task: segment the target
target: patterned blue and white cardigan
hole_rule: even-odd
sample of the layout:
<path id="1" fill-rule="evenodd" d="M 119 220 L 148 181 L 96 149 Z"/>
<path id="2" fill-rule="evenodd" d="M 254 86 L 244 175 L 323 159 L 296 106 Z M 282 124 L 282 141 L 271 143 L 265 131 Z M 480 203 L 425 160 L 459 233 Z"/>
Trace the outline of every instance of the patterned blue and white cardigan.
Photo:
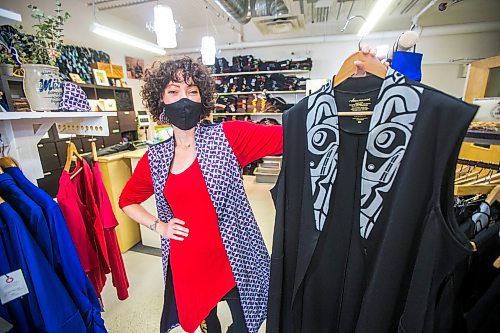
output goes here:
<path id="1" fill-rule="evenodd" d="M 198 125 L 195 131 L 195 143 L 198 161 L 212 201 L 217 214 L 219 228 L 225 250 L 226 250 L 239 293 L 246 323 L 249 333 L 256 333 L 266 317 L 270 269 L 270 258 L 254 216 L 244 189 L 241 173 L 241 167 L 224 134 L 222 124 L 208 126 Z M 159 219 L 167 221 L 174 217 L 164 195 L 164 190 L 174 152 L 174 141 L 170 139 L 164 142 L 150 146 L 148 153 Z M 162 258 L 164 277 L 166 282 L 167 268 L 169 263 L 170 241 L 162 238 Z M 178 321 L 173 323 L 171 317 L 172 328 L 179 325 Z"/>

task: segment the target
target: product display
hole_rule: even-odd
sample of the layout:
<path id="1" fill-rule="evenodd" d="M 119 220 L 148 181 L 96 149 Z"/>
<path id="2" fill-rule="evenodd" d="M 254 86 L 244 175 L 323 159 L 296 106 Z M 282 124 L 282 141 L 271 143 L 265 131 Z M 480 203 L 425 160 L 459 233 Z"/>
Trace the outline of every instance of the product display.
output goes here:
<path id="1" fill-rule="evenodd" d="M 453 185 L 454 164 L 449 164 L 458 154 L 456 143 L 460 142 L 477 108 L 413 81 L 390 69 L 383 81 L 375 77 L 349 79 L 335 88 L 328 84 L 292 108 L 284 118 L 284 163 L 274 194 L 277 211 L 273 247 L 267 332 L 326 332 L 335 326 L 338 332 L 393 332 L 402 329 L 408 332 L 451 332 L 461 325 L 456 317 L 447 317 L 448 307 L 455 303 L 440 304 L 440 293 L 456 295 L 453 285 L 446 283 L 455 270 L 473 250 L 467 237 L 458 231 L 458 225 L 452 213 L 453 201 L 447 188 Z M 338 111 L 348 109 L 353 99 L 369 102 L 375 112 L 371 118 L 337 116 Z"/>
<path id="2" fill-rule="evenodd" d="M 58 204 L 46 193 L 31 183 L 17 167 L 8 165 L 4 160 L 0 160 L 6 173 L 0 173 L 0 193 L 1 197 L 0 212 L 3 232 L 0 247 L 1 257 L 8 260 L 1 261 L 0 275 L 10 275 L 19 268 L 27 286 L 28 295 L 20 299 L 15 299 L 0 306 L 0 313 L 5 312 L 11 316 L 10 321 L 19 332 L 26 333 L 35 331 L 46 332 L 64 331 L 79 332 L 106 332 L 100 312 L 101 307 L 94 290 L 80 263 L 77 253 Z"/>
<path id="3" fill-rule="evenodd" d="M 68 163 L 61 175 L 57 199 L 67 223 L 71 235 L 75 243 L 82 264 L 99 298 L 106 282 L 106 274 L 111 273 L 114 286 L 117 290 L 118 299 L 123 300 L 127 298 L 129 285 L 114 229 L 118 224 L 112 210 L 104 187 L 98 162 L 94 163 L 92 170 L 86 161 L 77 155 L 76 168 L 70 173 Z M 71 161 L 72 154 L 68 154 L 68 161 Z"/>

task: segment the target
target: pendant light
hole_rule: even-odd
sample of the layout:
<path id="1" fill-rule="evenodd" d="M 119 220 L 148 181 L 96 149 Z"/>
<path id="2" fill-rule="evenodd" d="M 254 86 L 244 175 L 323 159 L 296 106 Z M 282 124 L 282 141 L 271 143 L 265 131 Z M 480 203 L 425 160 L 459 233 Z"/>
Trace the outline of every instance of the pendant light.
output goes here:
<path id="1" fill-rule="evenodd" d="M 215 38 L 212 36 L 203 36 L 202 39 L 201 51 L 202 57 L 202 63 L 205 65 L 214 65 L 215 63 L 216 48 L 215 43 Z"/>
<path id="2" fill-rule="evenodd" d="M 202 36 L 201 47 L 202 63 L 205 65 L 214 65 L 215 63 L 216 48 L 215 43 L 215 39 L 214 37 L 209 35 L 208 32 L 208 22 L 209 18 L 208 13 L 208 6 L 206 6 L 206 36 Z"/>
<path id="3" fill-rule="evenodd" d="M 173 48 L 177 47 L 176 34 L 176 25 L 174 19 L 172 10 L 169 6 L 161 5 L 157 4 L 154 8 L 154 27 L 157 39 L 157 43 L 160 47 L 165 48 Z"/>

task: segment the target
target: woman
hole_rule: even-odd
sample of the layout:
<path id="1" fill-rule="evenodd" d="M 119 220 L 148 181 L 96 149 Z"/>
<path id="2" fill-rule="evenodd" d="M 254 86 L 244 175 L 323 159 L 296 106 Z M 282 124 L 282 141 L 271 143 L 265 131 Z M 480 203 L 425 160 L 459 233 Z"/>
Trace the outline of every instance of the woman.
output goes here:
<path id="1" fill-rule="evenodd" d="M 238 121 L 206 126 L 197 124 L 209 115 L 214 105 L 214 81 L 205 67 L 189 58 L 177 60 L 164 62 L 146 72 L 142 95 L 145 104 L 155 120 L 170 123 L 173 128 L 173 138 L 150 147 L 148 152 L 140 161 L 120 198 L 120 206 L 127 216 L 162 235 L 162 254 L 165 283 L 165 302 L 161 325 L 163 333 L 180 324 L 185 331 L 193 332 L 206 317 L 208 332 L 220 332 L 220 325 L 216 317 L 216 304 L 223 299 L 227 300 L 232 313 L 233 323 L 228 332 L 257 332 L 265 318 L 269 283 L 270 259 L 244 190 L 240 168 L 262 157 L 282 153 L 282 126 L 268 126 Z M 159 217 L 150 214 L 139 204 L 155 193 Z"/>

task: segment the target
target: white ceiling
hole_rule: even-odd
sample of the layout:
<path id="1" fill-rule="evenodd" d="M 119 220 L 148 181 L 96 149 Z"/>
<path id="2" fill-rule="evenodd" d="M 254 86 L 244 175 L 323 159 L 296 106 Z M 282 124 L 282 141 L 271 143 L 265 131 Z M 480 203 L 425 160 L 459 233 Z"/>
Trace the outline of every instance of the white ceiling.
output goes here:
<path id="1" fill-rule="evenodd" d="M 227 21 L 227 16 L 217 6 L 213 0 L 159 0 L 153 1 L 143 0 L 95 0 L 102 12 L 119 18 L 128 22 L 133 26 L 139 29 L 143 29 L 147 22 L 153 22 L 153 7 L 158 3 L 170 6 L 173 11 L 175 19 L 185 32 L 191 29 L 204 29 L 208 26 L 209 31 L 215 25 L 221 30 L 239 26 L 235 21 L 230 20 L 231 25 Z M 349 14 L 367 16 L 376 0 L 356 0 L 352 1 L 344 0 L 303 0 L 305 12 L 306 30 L 299 35 L 306 35 L 341 34 L 340 30 L 344 25 Z M 431 26 L 493 21 L 499 22 L 500 18 L 500 0 L 438 0 L 436 4 L 431 8 L 420 18 L 419 23 L 422 27 Z M 387 12 L 374 29 L 374 31 L 392 31 L 410 28 L 412 17 L 428 4 L 430 0 L 394 0 Z M 328 20 L 324 22 L 317 22 L 317 18 L 311 14 L 316 12 L 316 6 L 328 6 Z M 300 14 L 300 0 L 284 0 L 287 6 L 292 14 Z M 362 20 L 354 19 L 344 33 L 356 33 L 362 24 Z M 149 2 L 119 8 L 109 9 L 103 8 L 109 6 L 136 3 L 143 1 Z M 243 30 L 253 32 L 257 30 L 250 27 L 254 24 L 251 20 Z M 448 2 L 448 8 L 443 11 L 438 10 L 438 4 Z M 251 36 L 246 34 L 245 39 L 256 39 L 264 37 L 255 35 Z M 407 6 L 414 4 L 407 13 L 401 13 Z M 86 3 L 92 3 L 92 0 L 79 0 Z"/>

